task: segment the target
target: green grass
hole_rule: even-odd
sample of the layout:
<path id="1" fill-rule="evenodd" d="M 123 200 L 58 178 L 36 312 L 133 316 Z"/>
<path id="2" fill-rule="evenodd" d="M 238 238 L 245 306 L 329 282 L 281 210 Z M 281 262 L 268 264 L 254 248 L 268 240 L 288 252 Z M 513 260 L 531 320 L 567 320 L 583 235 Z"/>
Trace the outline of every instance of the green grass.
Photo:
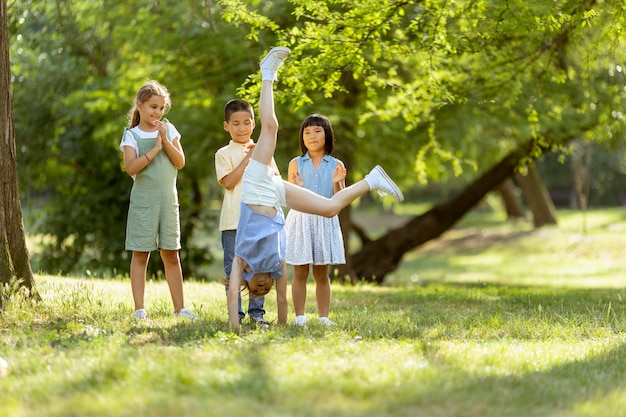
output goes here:
<path id="1" fill-rule="evenodd" d="M 529 222 L 505 223 L 502 219 L 494 218 L 492 213 L 473 212 L 455 228 L 445 234 L 442 239 L 429 242 L 406 256 L 402 266 L 387 278 L 388 285 L 409 285 L 421 282 L 465 282 L 500 283 L 504 284 L 579 287 L 621 287 L 626 285 L 626 246 L 623 242 L 626 230 L 626 211 L 620 208 L 594 211 L 585 215 L 577 211 L 560 211 L 558 218 L 559 224 L 534 230 Z"/>
<path id="2" fill-rule="evenodd" d="M 579 213 L 561 213 L 559 227 L 532 232 L 527 224 L 506 225 L 475 214 L 439 240 L 413 252 L 384 288 L 365 285 L 350 287 L 334 286 L 331 317 L 339 325 L 328 330 L 313 322 L 305 329 L 289 326 L 262 331 L 246 324 L 241 335 L 228 331 L 224 290 L 218 283 L 186 282 L 186 300 L 203 318 L 198 322 L 178 321 L 171 316 L 171 304 L 165 282 L 147 282 L 146 298 L 151 320 L 138 324 L 129 319 L 132 305 L 129 281 L 37 276 L 37 285 L 44 299 L 36 304 L 15 293 L 5 293 L 5 311 L 0 314 L 0 355 L 9 362 L 9 374 L 0 379 L 0 416 L 384 416 L 542 417 L 553 416 L 626 416 L 626 343 L 626 294 L 622 237 L 626 221 L 620 209 L 589 213 L 587 234 L 581 234 Z M 308 287 L 307 313 L 311 319 L 315 314 L 314 285 Z M 267 299 L 268 320 L 276 320 L 274 292 Z"/>

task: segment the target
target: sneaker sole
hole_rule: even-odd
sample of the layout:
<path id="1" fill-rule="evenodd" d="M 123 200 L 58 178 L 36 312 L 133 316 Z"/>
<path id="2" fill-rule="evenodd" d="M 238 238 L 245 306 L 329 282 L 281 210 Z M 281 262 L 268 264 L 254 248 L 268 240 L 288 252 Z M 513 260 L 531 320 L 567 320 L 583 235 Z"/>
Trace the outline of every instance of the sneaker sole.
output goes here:
<path id="1" fill-rule="evenodd" d="M 275 53 L 284 53 L 287 57 L 290 53 L 290 49 L 286 47 L 277 46 L 279 47 L 274 47 L 269 51 L 265 57 L 260 63 L 259 67 L 262 67 L 265 62 L 269 59 L 269 57 Z"/>
<path id="2" fill-rule="evenodd" d="M 404 198 L 403 194 L 399 188 L 387 174 L 381 166 L 377 165 L 375 168 L 381 175 L 386 182 L 390 186 L 392 195 L 396 198 L 397 201 L 401 202 L 405 199 Z"/>

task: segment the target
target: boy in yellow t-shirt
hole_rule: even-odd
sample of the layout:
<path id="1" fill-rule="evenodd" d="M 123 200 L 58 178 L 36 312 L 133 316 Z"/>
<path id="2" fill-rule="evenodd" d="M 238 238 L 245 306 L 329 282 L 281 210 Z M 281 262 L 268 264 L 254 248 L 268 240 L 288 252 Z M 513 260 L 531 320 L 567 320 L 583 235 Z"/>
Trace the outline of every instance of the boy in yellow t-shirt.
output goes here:
<path id="1" fill-rule="evenodd" d="M 219 149 L 215 155 L 215 163 L 217 179 L 225 190 L 219 225 L 224 255 L 223 259 L 225 278 L 229 281 L 235 249 L 236 231 L 240 214 L 242 176 L 252 154 L 255 144 L 251 138 L 255 125 L 255 116 L 251 104 L 244 100 L 238 99 L 232 99 L 226 103 L 224 110 L 224 128 L 230 135 L 229 144 Z M 260 328 L 269 328 L 269 323 L 264 320 L 264 297 L 249 296 L 248 307 L 248 314 Z M 245 317 L 240 296 L 239 301 L 239 318 L 241 322 Z M 279 175 L 278 169 L 274 160 L 272 160 L 272 168 L 276 170 L 276 174 Z M 225 289 L 228 294 L 228 282 Z"/>

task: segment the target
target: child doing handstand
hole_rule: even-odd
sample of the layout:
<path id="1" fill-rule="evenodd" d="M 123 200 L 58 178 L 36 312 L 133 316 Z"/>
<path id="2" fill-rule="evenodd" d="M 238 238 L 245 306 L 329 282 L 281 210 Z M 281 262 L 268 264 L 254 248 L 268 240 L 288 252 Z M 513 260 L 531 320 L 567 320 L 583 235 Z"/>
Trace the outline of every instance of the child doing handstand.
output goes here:
<path id="1" fill-rule="evenodd" d="M 232 266 L 228 296 L 228 310 L 231 327 L 236 330 L 240 328 L 238 303 L 240 288 L 243 284 L 252 296 L 264 296 L 269 292 L 276 280 L 278 324 L 287 323 L 287 277 L 284 259 L 286 242 L 284 227 L 285 221 L 282 205 L 299 211 L 331 218 L 357 198 L 375 189 L 392 194 L 399 201 L 403 200 L 402 192 L 378 165 L 362 180 L 336 193 L 330 198 L 323 197 L 309 190 L 290 183 L 277 176 L 271 166 L 277 140 L 278 124 L 274 109 L 273 85 L 277 72 L 291 51 L 285 47 L 272 48 L 261 62 L 262 82 L 259 103 L 259 113 L 261 128 L 259 139 L 243 175 L 241 209 L 235 245 L 235 255 Z"/>

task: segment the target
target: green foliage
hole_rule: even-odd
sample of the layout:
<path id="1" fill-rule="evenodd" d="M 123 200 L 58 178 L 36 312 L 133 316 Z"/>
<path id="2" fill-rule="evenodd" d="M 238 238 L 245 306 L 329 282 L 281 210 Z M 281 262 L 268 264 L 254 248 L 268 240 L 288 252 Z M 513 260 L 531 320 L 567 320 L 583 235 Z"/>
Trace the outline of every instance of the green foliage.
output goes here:
<path id="1" fill-rule="evenodd" d="M 26 221 L 47 241 L 40 263 L 44 271 L 69 273 L 89 269 L 97 275 L 114 274 L 129 267 L 123 244 L 130 179 L 122 172 L 119 142 L 136 89 L 147 78 L 156 78 L 172 90 L 173 107 L 168 116 L 181 132 L 188 163 L 179 176 L 185 274 L 203 279 L 201 268 L 212 261 L 214 249 L 201 238 L 216 225 L 209 206 L 222 196 L 214 175 L 213 154 L 229 140 L 222 127 L 223 104 L 235 95 L 256 102 L 259 87 L 258 58 L 273 45 L 289 45 L 293 53 L 281 71 L 276 93 L 281 131 L 276 158 L 282 170 L 298 151 L 296 137 L 300 122 L 310 112 L 329 114 L 338 136 L 337 156 L 347 164 L 350 182 L 362 178 L 373 164 L 382 163 L 406 190 L 441 184 L 444 194 L 471 181 L 477 172 L 499 160 L 503 155 L 530 139 L 557 151 L 574 138 L 606 144 L 614 150 L 623 147 L 623 110 L 626 92 L 624 38 L 626 7 L 622 1 L 582 2 L 558 1 L 467 1 L 283 0 L 272 2 L 257 0 L 182 1 L 61 1 L 28 0 L 8 4 L 20 185 L 24 195 L 24 208 L 38 215 L 43 200 L 45 217 Z M 152 274 L 161 269 L 157 262 L 152 262 Z"/>
<path id="2" fill-rule="evenodd" d="M 189 8 L 178 2 L 84 2 L 64 1 L 54 3 L 33 1 L 12 5 L 13 61 L 16 130 L 20 161 L 20 179 L 26 194 L 25 207 L 36 210 L 44 196 L 46 216 L 37 222 L 37 232 L 47 236 L 39 265 L 46 271 L 74 272 L 89 269 L 99 275 L 109 275 L 128 268 L 128 260 L 123 250 L 128 197 L 132 181 L 122 170 L 119 142 L 126 122 L 125 117 L 139 85 L 147 78 L 157 78 L 171 89 L 174 107 L 168 116 L 182 133 L 182 142 L 187 154 L 187 168 L 178 176 L 183 225 L 183 259 L 185 271 L 193 276 L 198 267 L 211 261 L 211 248 L 193 244 L 196 235 L 212 227 L 214 220 L 207 208 L 217 193 L 212 162 L 212 156 L 216 149 L 227 141 L 221 126 L 221 107 L 236 89 L 236 85 L 252 68 L 240 64 L 247 51 L 238 40 L 238 33 L 221 22 L 216 7 Z M 221 70 L 222 61 L 216 57 L 228 56 L 227 51 L 237 64 Z M 151 264 L 152 274 L 161 269 L 157 257 Z"/>
<path id="3" fill-rule="evenodd" d="M 300 108 L 324 99 L 352 95 L 353 110 L 359 113 L 359 124 L 352 129 L 360 129 L 372 152 L 358 150 L 373 159 L 390 142 L 385 135 L 382 147 L 377 143 L 380 124 L 390 124 L 394 132 L 409 131 L 404 135 L 393 135 L 397 147 L 381 159 L 393 160 L 398 176 L 414 171 L 419 182 L 461 175 L 468 167 L 493 163 L 518 144 L 533 138 L 556 149 L 573 135 L 584 135 L 595 140 L 623 140 L 621 129 L 623 121 L 616 104 L 624 99 L 624 79 L 605 80 L 606 70 L 624 62 L 621 33 L 624 5 L 620 2 L 604 2 L 595 6 L 586 3 L 552 2 L 419 2 L 337 1 L 293 0 L 296 23 L 270 30 L 278 34 L 278 42 L 291 46 L 292 54 L 280 77 L 288 91 L 279 97 Z M 263 21 L 253 19 L 252 7 L 226 0 L 221 3 L 235 11 L 228 16 L 238 24 L 247 24 L 258 29 Z M 252 78 L 243 91 L 251 98 L 257 97 L 258 83 Z"/>
<path id="4" fill-rule="evenodd" d="M 624 150 L 624 145 L 613 145 L 609 143 L 599 144 L 588 144 L 588 152 L 591 152 L 591 162 L 589 180 L 590 193 L 589 200 L 590 205 L 597 207 L 619 206 L 624 204 L 624 197 L 626 197 L 626 190 L 624 186 L 626 173 L 626 162 Z M 547 155 L 538 162 L 537 167 L 547 187 L 551 192 L 555 205 L 574 208 L 578 205 L 571 206 L 574 187 L 573 168 L 569 157 L 571 149 L 567 148 L 558 153 Z"/>

